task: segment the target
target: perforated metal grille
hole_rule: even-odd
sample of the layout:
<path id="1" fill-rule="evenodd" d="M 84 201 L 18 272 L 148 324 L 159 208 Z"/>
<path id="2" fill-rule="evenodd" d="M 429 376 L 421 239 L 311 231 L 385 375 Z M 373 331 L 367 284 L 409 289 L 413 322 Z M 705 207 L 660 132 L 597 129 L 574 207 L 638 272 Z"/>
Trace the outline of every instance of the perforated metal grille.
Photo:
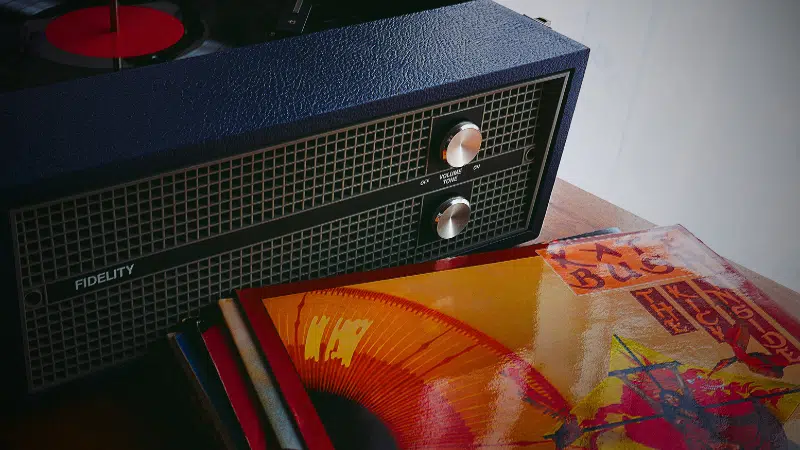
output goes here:
<path id="1" fill-rule="evenodd" d="M 538 123 L 540 102 L 542 95 L 542 85 L 534 83 L 517 87 L 512 89 L 500 91 L 486 96 L 482 128 L 482 134 L 486 138 L 485 150 L 480 152 L 475 159 L 479 160 L 509 151 L 532 146 Z"/>
<path id="2" fill-rule="evenodd" d="M 259 244 L 228 252 L 71 299 L 25 311 L 30 361 L 30 376 L 34 387 L 41 387 L 71 378 L 135 356 L 143 352 L 148 343 L 164 336 L 169 326 L 173 326 L 197 308 L 219 298 L 219 294 L 237 287 L 294 281 L 380 267 L 411 258 L 416 238 L 416 221 L 420 212 L 421 198 L 415 198 L 265 241 Z"/>
<path id="3" fill-rule="evenodd" d="M 480 178 L 474 183 L 470 199 L 472 212 L 468 226 L 460 235 L 448 240 L 438 240 L 421 246 L 416 249 L 415 261 L 420 262 L 438 258 L 462 249 L 488 242 L 497 237 L 520 231 L 527 227 L 534 186 L 530 186 L 530 169 L 535 166 L 520 166 Z"/>
<path id="4" fill-rule="evenodd" d="M 424 174 L 431 110 L 375 124 L 354 128 L 226 161 L 36 208 L 27 209 L 16 214 L 22 282 L 25 289 L 57 279 L 72 276 L 173 247 L 222 234 L 412 179 Z"/>
<path id="5" fill-rule="evenodd" d="M 482 177 L 473 182 L 472 198 L 475 212 L 466 231 L 454 239 L 417 246 L 418 226 L 422 209 L 422 197 L 413 198 L 268 240 L 259 244 L 235 250 L 60 302 L 53 302 L 25 310 L 31 386 L 35 389 L 47 387 L 131 358 L 143 353 L 151 342 L 163 337 L 168 328 L 200 307 L 217 299 L 219 295 L 237 287 L 283 283 L 417 262 L 440 256 L 525 228 L 532 189 L 527 189 L 530 166 L 522 166 Z"/>
<path id="6" fill-rule="evenodd" d="M 92 193 L 19 210 L 14 213 L 22 288 L 26 291 L 53 281 L 93 271 L 180 245 L 216 236 L 420 177 L 425 173 L 430 128 L 433 117 L 481 105 L 485 108 L 481 127 L 486 140 L 478 160 L 532 144 L 536 131 L 542 82 L 534 82 L 409 113 L 376 122 L 340 130 L 308 139 Z"/>

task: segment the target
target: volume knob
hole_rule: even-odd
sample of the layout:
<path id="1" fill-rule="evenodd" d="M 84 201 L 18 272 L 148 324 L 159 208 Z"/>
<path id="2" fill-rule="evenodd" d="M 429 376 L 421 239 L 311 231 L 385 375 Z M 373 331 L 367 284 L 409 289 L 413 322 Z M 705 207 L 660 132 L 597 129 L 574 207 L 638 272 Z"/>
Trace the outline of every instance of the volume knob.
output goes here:
<path id="1" fill-rule="evenodd" d="M 440 205 L 435 216 L 433 225 L 439 237 L 446 239 L 450 239 L 461 233 L 466 227 L 469 221 L 471 211 L 469 202 L 463 197 L 458 196 L 449 199 Z"/>
<path id="2" fill-rule="evenodd" d="M 442 157 L 451 167 L 461 167 L 467 164 L 473 160 L 481 149 L 482 137 L 479 127 L 473 123 L 468 121 L 462 121 L 448 131 L 442 144 Z"/>

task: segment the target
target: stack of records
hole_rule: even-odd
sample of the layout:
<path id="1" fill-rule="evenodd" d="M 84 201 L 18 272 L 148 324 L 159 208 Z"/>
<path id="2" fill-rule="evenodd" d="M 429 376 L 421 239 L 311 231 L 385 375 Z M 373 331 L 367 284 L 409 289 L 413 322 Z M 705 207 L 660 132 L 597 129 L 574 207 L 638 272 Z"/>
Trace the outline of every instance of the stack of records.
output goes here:
<path id="1" fill-rule="evenodd" d="M 679 225 L 634 233 L 596 236 L 321 280 L 238 291 L 170 334 L 169 341 L 223 446 L 233 449 L 381 449 L 404 448 L 457 449 L 622 448 L 795 448 L 800 439 L 800 323 Z"/>

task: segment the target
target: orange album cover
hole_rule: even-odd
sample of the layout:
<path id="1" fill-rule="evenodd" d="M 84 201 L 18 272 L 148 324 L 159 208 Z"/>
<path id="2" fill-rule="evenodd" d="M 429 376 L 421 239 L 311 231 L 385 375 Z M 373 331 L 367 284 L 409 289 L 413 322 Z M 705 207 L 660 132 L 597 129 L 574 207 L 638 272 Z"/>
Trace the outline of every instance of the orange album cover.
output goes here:
<path id="1" fill-rule="evenodd" d="M 795 448 L 800 442 L 800 326 L 795 318 L 783 311 L 684 228 L 676 225 L 642 232 L 556 242 L 549 245 L 467 257 L 288 286 L 240 291 L 239 300 L 248 317 L 269 318 L 335 445 L 343 439 L 336 427 L 350 427 L 344 437 L 373 436 L 367 426 L 383 428 L 392 447 L 437 449 L 642 448 Z M 338 415 L 322 404 L 327 401 L 344 408 Z"/>

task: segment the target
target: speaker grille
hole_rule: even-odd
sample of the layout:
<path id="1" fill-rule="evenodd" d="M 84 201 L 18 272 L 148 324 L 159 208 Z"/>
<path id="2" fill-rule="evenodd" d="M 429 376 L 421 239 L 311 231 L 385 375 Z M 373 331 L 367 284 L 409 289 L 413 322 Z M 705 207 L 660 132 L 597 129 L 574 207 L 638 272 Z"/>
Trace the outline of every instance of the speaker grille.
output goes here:
<path id="1" fill-rule="evenodd" d="M 55 280 L 93 271 L 167 249 L 212 237 L 348 198 L 425 175 L 431 118 L 464 109 L 484 105 L 484 113 L 481 128 L 487 140 L 478 160 L 533 144 L 542 90 L 541 82 L 534 82 L 362 125 L 220 161 L 96 192 L 14 211 L 22 288 L 26 291 Z"/>
<path id="2" fill-rule="evenodd" d="M 484 149 L 476 156 L 476 160 L 480 160 L 522 147 L 531 146 L 538 122 L 542 89 L 539 84 L 529 84 L 518 87 L 493 93 L 484 98 L 484 109 L 483 122 L 481 128 L 483 135 L 487 137 Z"/>
<path id="3" fill-rule="evenodd" d="M 470 200 L 474 208 L 469 227 L 453 240 L 419 241 L 419 227 L 430 222 L 423 214 L 423 194 L 337 219 L 325 218 L 305 229 L 281 231 L 258 243 L 242 242 L 247 246 L 182 262 L 166 270 L 111 284 L 79 295 L 47 298 L 45 287 L 140 258 L 217 237 L 227 240 L 228 234 L 427 176 L 429 143 L 433 119 L 462 110 L 483 107 L 482 127 L 485 145 L 477 160 L 547 144 L 557 112 L 550 99 L 564 89 L 567 77 L 563 75 L 462 99 L 230 158 L 10 212 L 16 241 L 29 387 L 37 391 L 138 356 L 180 320 L 234 288 L 291 282 L 424 261 L 448 256 L 527 229 L 542 161 L 520 160 L 519 165 L 473 179 Z"/>
<path id="4" fill-rule="evenodd" d="M 466 231 L 450 241 L 437 241 L 417 247 L 417 225 L 421 215 L 422 197 L 416 197 L 268 240 L 256 245 L 234 250 L 80 296 L 27 309 L 25 314 L 29 355 L 29 377 L 32 389 L 41 389 L 123 361 L 142 354 L 150 343 L 164 336 L 169 328 L 200 307 L 216 300 L 235 287 L 284 283 L 428 260 L 520 230 L 525 227 L 530 207 L 529 166 L 520 166 L 477 179 L 473 184 L 475 213 Z"/>

